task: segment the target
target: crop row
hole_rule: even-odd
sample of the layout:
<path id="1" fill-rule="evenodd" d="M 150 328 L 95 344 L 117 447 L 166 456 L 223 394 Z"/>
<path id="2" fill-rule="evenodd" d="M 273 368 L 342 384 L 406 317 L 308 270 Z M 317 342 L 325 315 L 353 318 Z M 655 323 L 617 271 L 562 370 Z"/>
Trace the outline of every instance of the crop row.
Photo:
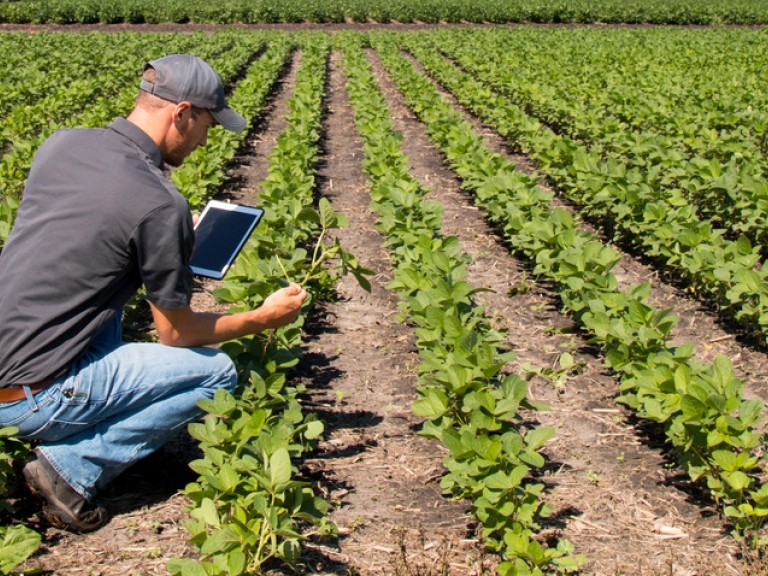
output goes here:
<path id="1" fill-rule="evenodd" d="M 472 44 L 483 51 L 495 65 L 508 67 L 515 77 L 495 76 L 505 91 L 539 113 L 548 124 L 576 136 L 594 140 L 593 130 L 602 122 L 605 133 L 620 128 L 643 134 L 658 134 L 673 137 L 672 142 L 683 151 L 727 160 L 739 152 L 745 155 L 761 151 L 752 150 L 767 128 L 759 90 L 767 62 L 753 55 L 765 48 L 766 38 L 759 30 L 728 29 L 692 30 L 631 29 L 611 30 L 588 28 L 575 30 L 501 29 L 481 33 L 472 29 L 440 31 L 439 37 L 458 49 Z M 709 130 L 715 130 L 723 140 L 718 147 Z M 552 98 L 555 91 L 560 99 Z"/>
<path id="2" fill-rule="evenodd" d="M 527 22 L 589 22 L 679 24 L 758 24 L 768 22 L 768 3 L 764 0 L 731 0 L 727 2 L 713 2 L 709 0 L 645 0 L 630 3 L 620 0 L 424 0 L 420 2 L 405 0 L 287 0 L 278 3 L 267 0 L 221 0 L 217 2 L 169 0 L 158 2 L 147 0 L 25 0 L 0 3 L 0 21 L 19 23 L 130 23 L 189 22 L 244 23 L 366 22 L 370 19 L 380 22 Z"/>
<path id="3" fill-rule="evenodd" d="M 394 268 L 394 276 L 388 287 L 400 296 L 401 317 L 415 327 L 421 363 L 418 367 L 418 398 L 412 412 L 427 419 L 420 434 L 442 441 L 450 453 L 443 461 L 448 471 L 440 483 L 446 495 L 471 500 L 473 512 L 482 523 L 483 542 L 506 560 L 497 568 L 500 575 L 537 573 L 543 570 L 565 573 L 577 569 L 579 562 L 567 540 L 555 547 L 547 548 L 534 538 L 550 509 L 541 499 L 543 484 L 531 481 L 531 473 L 546 462 L 538 450 L 555 431 L 544 427 L 524 429 L 522 409 L 536 409 L 527 399 L 527 383 L 517 375 L 502 376 L 501 371 L 514 354 L 502 352 L 504 338 L 486 322 L 483 309 L 475 305 L 472 297 L 479 289 L 472 287 L 467 278 L 468 255 L 461 252 L 457 238 L 441 235 L 441 204 L 422 200 L 427 191 L 409 174 L 408 159 L 401 150 L 402 138 L 394 132 L 389 109 L 356 37 L 341 40 L 348 77 L 347 90 L 355 112 L 355 122 L 364 142 L 364 168 L 370 179 L 373 211 L 378 215 L 377 229 L 384 235 Z"/>
<path id="4" fill-rule="evenodd" d="M 672 204 L 691 203 L 698 217 L 715 228 L 722 227 L 731 235 L 744 234 L 767 253 L 764 214 L 766 191 L 761 185 L 768 167 L 768 114 L 760 98 L 762 82 L 768 69 L 764 60 L 752 56 L 766 49 L 766 37 L 756 31 L 730 30 L 697 31 L 683 30 L 661 34 L 656 31 L 627 31 L 605 35 L 601 31 L 587 30 L 574 33 L 559 31 L 544 36 L 539 32 L 482 34 L 445 35 L 444 51 L 459 55 L 462 61 L 472 62 L 475 54 L 465 50 L 468 45 L 479 47 L 486 59 L 468 65 L 482 78 L 554 130 L 588 145 L 592 152 L 636 170 L 641 182 Z"/>
<path id="5" fill-rule="evenodd" d="M 668 440 L 681 466 L 693 480 L 705 483 L 723 514 L 734 523 L 737 533 L 757 537 L 768 509 L 768 488 L 762 482 L 763 463 L 758 460 L 764 442 L 759 431 L 765 410 L 760 400 L 743 400 L 743 383 L 734 376 L 729 359 L 719 356 L 712 365 L 696 361 L 692 344 L 672 346 L 669 334 L 678 320 L 669 310 L 658 310 L 646 303 L 651 288 L 645 284 L 621 290 L 611 270 L 621 255 L 578 228 L 578 221 L 562 208 L 551 208 L 551 194 L 539 189 L 537 180 L 518 171 L 510 162 L 487 150 L 471 126 L 440 96 L 431 81 L 419 74 L 401 54 L 389 68 L 416 114 L 424 121 L 431 137 L 462 180 L 464 186 L 488 212 L 490 218 L 503 229 L 511 246 L 531 260 L 536 274 L 557 284 L 564 307 L 590 333 L 592 342 L 602 347 L 607 365 L 621 378 L 621 401 L 633 408 L 640 417 L 663 424 Z M 442 59 L 427 45 L 412 37 L 404 42 L 422 62 L 461 102 L 485 120 L 493 120 L 500 132 L 509 136 L 504 123 L 515 125 L 524 120 L 511 118 L 515 111 L 502 107 L 483 86 Z M 510 140 L 512 147 L 520 143 Z"/>
<path id="6" fill-rule="evenodd" d="M 235 359 L 241 383 L 234 396 L 220 389 L 212 402 L 203 404 L 210 416 L 202 423 L 190 424 L 190 433 L 201 442 L 205 457 L 190 464 L 201 477 L 184 490 L 193 503 L 187 528 L 202 554 L 201 559 L 173 559 L 169 564 L 170 573 L 184 576 L 201 574 L 236 576 L 260 572 L 264 563 L 273 558 L 290 564 L 298 558 L 301 541 L 308 537 L 306 525 L 316 534 L 332 533 L 335 527 L 324 519 L 328 504 L 314 495 L 309 484 L 298 480 L 290 459 L 299 457 L 323 431 L 323 424 L 313 416 L 304 414 L 298 397 L 304 387 L 289 384 L 285 373 L 298 362 L 302 340 L 301 321 L 293 325 L 225 344 L 223 348 Z M 297 279 L 311 269 L 316 273 L 304 279 L 315 300 L 327 290 L 333 279 L 328 271 L 313 265 L 304 246 L 315 238 L 318 253 L 338 255 L 338 247 L 323 244 L 324 232 L 343 223 L 343 217 L 332 212 L 327 202 L 314 209 L 314 176 L 329 46 L 327 37 L 317 36 L 302 43 L 303 57 L 285 128 L 270 156 L 269 171 L 259 203 L 266 211 L 267 218 L 216 295 L 236 308 L 256 307 L 286 276 Z M 247 81 L 255 102 L 264 100 L 259 84 L 260 74 Z M 293 42 L 285 39 L 271 46 L 282 60 Z M 274 183 L 291 174 L 297 184 L 287 193 Z M 218 155 L 226 163 L 226 155 Z"/>
<path id="7" fill-rule="evenodd" d="M 723 229 L 714 228 L 711 223 L 700 220 L 695 209 L 679 191 L 650 186 L 645 180 L 654 171 L 628 165 L 627 157 L 603 158 L 599 152 L 565 134 L 554 131 L 535 117 L 528 115 L 522 107 L 495 91 L 491 91 L 495 104 L 494 116 L 506 118 L 492 122 L 503 125 L 507 135 L 512 137 L 516 147 L 532 156 L 549 179 L 569 198 L 582 207 L 583 211 L 631 249 L 653 259 L 678 280 L 687 283 L 690 291 L 707 299 L 727 316 L 741 324 L 748 333 L 764 341 L 768 335 L 768 269 L 760 267 L 760 250 L 745 237 L 730 239 Z M 461 65 L 481 79 L 494 74 L 478 55 L 453 44 L 450 49 Z M 478 84 L 478 90 L 490 91 L 491 81 Z M 618 131 L 614 137 L 618 140 L 624 136 Z"/>

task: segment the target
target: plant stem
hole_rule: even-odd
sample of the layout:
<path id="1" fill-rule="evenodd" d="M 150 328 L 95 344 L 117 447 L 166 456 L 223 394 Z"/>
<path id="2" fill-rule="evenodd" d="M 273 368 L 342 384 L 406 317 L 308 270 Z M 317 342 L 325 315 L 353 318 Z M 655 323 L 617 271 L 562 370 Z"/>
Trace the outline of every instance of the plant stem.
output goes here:
<path id="1" fill-rule="evenodd" d="M 278 254 L 275 254 L 275 257 L 278 263 L 278 264 L 282 271 L 285 277 L 286 281 L 290 283 L 292 281 L 291 280 Z"/>

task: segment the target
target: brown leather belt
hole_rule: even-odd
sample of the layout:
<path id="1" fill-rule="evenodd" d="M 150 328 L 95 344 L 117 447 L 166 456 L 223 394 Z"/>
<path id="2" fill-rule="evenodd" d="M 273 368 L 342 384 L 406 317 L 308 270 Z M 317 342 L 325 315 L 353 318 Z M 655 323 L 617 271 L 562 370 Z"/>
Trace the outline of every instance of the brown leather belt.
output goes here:
<path id="1" fill-rule="evenodd" d="M 0 388 L 0 403 L 14 402 L 26 398 L 23 385 L 17 385 L 4 388 Z M 32 394 L 36 394 L 44 389 L 54 382 L 56 378 L 49 378 L 42 382 L 27 385 L 32 393 Z"/>

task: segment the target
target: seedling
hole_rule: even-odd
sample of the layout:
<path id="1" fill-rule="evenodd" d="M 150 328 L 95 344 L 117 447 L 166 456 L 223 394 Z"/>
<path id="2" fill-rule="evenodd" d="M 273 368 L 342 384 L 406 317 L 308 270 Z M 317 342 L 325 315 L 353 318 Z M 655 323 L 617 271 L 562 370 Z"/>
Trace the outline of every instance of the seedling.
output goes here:
<path id="1" fill-rule="evenodd" d="M 557 367 L 549 368 L 537 368 L 528 363 L 522 364 L 522 369 L 528 380 L 534 376 L 539 376 L 553 383 L 557 389 L 562 389 L 566 383 L 573 375 L 579 374 L 586 364 L 581 361 L 576 361 L 572 355 L 566 352 L 559 356 L 557 362 Z"/>
<path id="2" fill-rule="evenodd" d="M 518 280 L 515 285 L 514 285 L 507 291 L 507 295 L 511 297 L 514 296 L 527 294 L 534 288 L 535 284 L 528 280 L 527 273 L 526 271 L 523 271 L 520 278 Z"/>

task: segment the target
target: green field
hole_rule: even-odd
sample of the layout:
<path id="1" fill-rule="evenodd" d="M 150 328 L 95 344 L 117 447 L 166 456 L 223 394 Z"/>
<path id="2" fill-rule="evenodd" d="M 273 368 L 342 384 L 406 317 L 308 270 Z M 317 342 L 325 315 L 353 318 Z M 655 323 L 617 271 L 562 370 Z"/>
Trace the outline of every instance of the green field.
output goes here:
<path id="1" fill-rule="evenodd" d="M 222 74 L 233 107 L 243 112 L 255 132 L 263 119 L 267 101 L 293 53 L 303 54 L 284 130 L 273 151 L 260 202 L 272 210 L 260 236 L 216 295 L 229 304 L 253 307 L 278 282 L 299 276 L 322 297 L 341 273 L 365 274 L 352 255 L 322 240 L 347 220 L 325 200 L 317 201 L 316 164 L 321 154 L 325 91 L 331 53 L 338 53 L 365 153 L 364 169 L 371 184 L 372 202 L 396 272 L 390 287 L 398 296 L 403 319 L 414 327 L 421 360 L 414 413 L 426 420 L 421 434 L 442 441 L 448 452 L 441 486 L 446 495 L 467 499 L 483 527 L 484 543 L 503 560 L 498 573 L 511 575 L 537 569 L 562 574 L 575 570 L 580 561 L 567 542 L 547 547 L 536 536 L 549 510 L 536 474 L 546 463 L 540 451 L 556 428 L 517 428 L 521 412 L 531 409 L 524 380 L 501 371 L 510 358 L 467 281 L 467 259 L 454 240 L 441 236 L 439 200 L 424 201 L 421 185 L 408 174 L 408 161 L 369 60 L 374 54 L 462 186 L 500 231 L 511 250 L 528 262 L 533 276 L 555 290 L 565 312 L 587 335 L 617 379 L 617 402 L 662 428 L 675 465 L 712 498 L 728 529 L 757 543 L 768 511 L 768 486 L 764 484 L 763 398 L 749 399 L 728 358 L 697 361 L 693 344 L 674 342 L 670 334 L 677 321 L 672 312 L 650 305 L 648 283 L 620 289 L 613 269 L 623 253 L 650 263 L 761 351 L 768 340 L 768 184 L 768 33 L 760 28 L 486 27 L 405 31 L 284 32 L 225 29 L 212 33 L 62 32 L 0 33 L 0 79 L 0 249 L 9 234 L 35 149 L 58 127 L 101 126 L 132 109 L 142 63 L 165 53 L 190 51 L 208 60 Z M 254 573 L 271 556 L 290 562 L 300 557 L 301 528 L 333 533 L 324 519 L 327 507 L 306 484 L 290 481 L 296 465 L 324 430 L 315 416 L 304 414 L 289 375 L 303 340 L 294 326 L 270 338 L 227 344 L 240 369 L 243 386 L 239 398 L 222 396 L 205 408 L 215 416 L 190 428 L 206 455 L 193 466 L 201 478 L 185 491 L 196 506 L 188 530 L 207 561 L 174 560 L 171 571 L 182 575 Z M 446 20 L 567 22 L 756 23 L 768 18 L 768 2 L 667 2 L 636 4 L 609 2 L 430 3 L 281 2 L 279 10 L 256 2 L 226 2 L 219 5 L 123 2 L 21 2 L 0 3 L 0 19 L 16 22 L 301 22 Z M 172 177 L 195 209 L 222 191 L 248 136 L 214 129 L 206 148 L 196 151 Z M 537 166 L 530 176 L 486 147 L 465 118 L 471 113 Z M 541 189 L 540 179 L 573 204 L 573 213 L 552 205 L 553 193 Z M 582 220 L 592 224 L 599 234 L 583 231 Z M 449 102 L 437 92 L 437 85 L 456 99 Z M 322 273 L 326 260 L 339 265 Z"/>
<path id="2" fill-rule="evenodd" d="M 713 0 L 647 0 L 643 2 L 629 2 L 617 0 L 425 0 L 418 2 L 407 0 L 286 0 L 278 3 L 268 0 L 221 0 L 217 2 L 168 0 L 160 2 L 149 0 L 6 0 L 0 4 L 0 22 L 27 23 L 158 23 L 162 22 L 253 23 L 327 23 L 376 21 L 381 23 L 398 22 L 486 22 L 499 23 L 514 22 L 565 23 L 584 22 L 678 24 L 760 24 L 768 22 L 768 2 L 764 0 L 730 0 L 724 3 Z"/>

